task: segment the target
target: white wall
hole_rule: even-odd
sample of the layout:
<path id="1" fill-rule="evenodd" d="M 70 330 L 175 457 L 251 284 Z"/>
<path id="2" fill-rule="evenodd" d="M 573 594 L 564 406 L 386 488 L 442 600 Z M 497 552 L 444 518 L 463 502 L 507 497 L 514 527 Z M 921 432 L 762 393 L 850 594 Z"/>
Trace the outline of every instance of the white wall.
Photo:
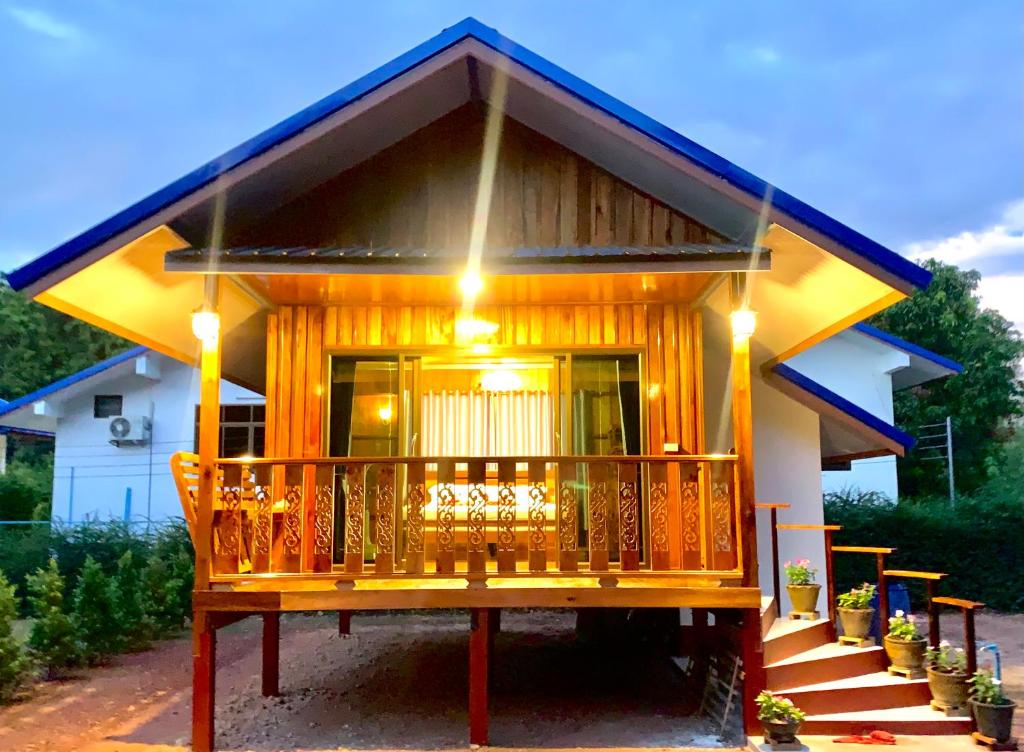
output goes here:
<path id="1" fill-rule="evenodd" d="M 894 423 L 892 372 L 909 366 L 909 355 L 854 331 L 845 331 L 786 361 L 788 365 L 879 418 L 889 423 Z M 824 491 L 877 491 L 895 501 L 898 497 L 896 457 L 888 456 L 854 461 L 849 471 L 826 471 L 821 474 Z"/>
<path id="2" fill-rule="evenodd" d="M 130 516 L 133 521 L 158 520 L 183 516 L 169 467 L 169 458 L 176 450 L 194 451 L 194 415 L 199 393 L 199 375 L 197 369 L 153 353 L 146 355 L 159 361 L 160 379 L 154 380 L 135 375 L 126 375 L 107 380 L 99 376 L 85 393 L 63 403 L 55 437 L 54 480 L 52 516 L 56 520 L 79 522 L 85 518 L 122 519 L 125 513 L 127 488 L 131 490 Z M 115 447 L 108 442 L 108 418 L 93 418 L 93 397 L 98 394 L 123 395 L 122 415 L 130 416 L 152 415 L 152 444 L 147 446 Z M 262 396 L 227 382 L 221 382 L 221 400 L 222 404 L 263 404 Z"/>

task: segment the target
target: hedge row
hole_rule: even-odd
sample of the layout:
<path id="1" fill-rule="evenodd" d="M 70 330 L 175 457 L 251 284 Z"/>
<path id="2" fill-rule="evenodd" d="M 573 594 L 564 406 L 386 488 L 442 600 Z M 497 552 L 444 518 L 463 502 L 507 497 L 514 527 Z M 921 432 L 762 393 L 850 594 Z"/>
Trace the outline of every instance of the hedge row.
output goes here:
<path id="1" fill-rule="evenodd" d="M 896 505 L 881 503 L 869 497 L 852 498 L 828 494 L 825 501 L 826 522 L 844 526 L 835 539 L 836 545 L 868 545 L 893 547 L 898 550 L 887 561 L 891 568 L 944 572 L 949 575 L 940 585 L 941 594 L 981 601 L 994 611 L 1024 612 L 1024 504 L 1020 500 L 961 498 L 952 503 L 945 499 L 902 501 Z M 836 554 L 835 561 L 837 586 L 842 589 L 876 579 L 874 557 L 854 554 Z M 922 595 L 919 586 L 908 582 L 916 607 L 922 603 Z"/>

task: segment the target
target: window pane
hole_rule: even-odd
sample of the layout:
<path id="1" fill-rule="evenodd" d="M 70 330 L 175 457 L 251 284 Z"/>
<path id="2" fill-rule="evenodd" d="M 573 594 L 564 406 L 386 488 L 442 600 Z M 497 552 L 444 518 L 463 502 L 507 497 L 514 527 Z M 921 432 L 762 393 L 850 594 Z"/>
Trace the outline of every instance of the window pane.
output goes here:
<path id="1" fill-rule="evenodd" d="M 640 385 L 638 356 L 584 356 L 573 356 L 571 379 L 573 426 L 572 435 L 574 453 L 588 455 L 631 455 L 640 453 Z"/>
<path id="2" fill-rule="evenodd" d="M 329 444 L 331 456 L 398 456 L 399 427 L 398 422 L 399 375 L 397 359 L 358 359 L 334 357 L 331 363 L 330 428 Z"/>
<path id="3" fill-rule="evenodd" d="M 265 422 L 265 405 L 252 405 L 253 417 L 253 421 L 259 423 Z"/>
<path id="4" fill-rule="evenodd" d="M 249 426 L 243 426 L 239 427 L 233 426 L 227 426 L 222 428 L 222 440 L 220 450 L 221 457 L 237 457 L 250 454 L 249 435 Z"/>
<path id="5" fill-rule="evenodd" d="M 222 421 L 228 423 L 246 423 L 250 421 L 251 417 L 251 407 L 248 405 L 227 405 L 222 408 Z"/>
<path id="6" fill-rule="evenodd" d="M 265 452 L 265 430 L 264 426 L 254 426 L 253 431 L 253 439 L 252 454 L 256 457 L 263 457 Z"/>
<path id="7" fill-rule="evenodd" d="M 105 418 L 118 416 L 122 416 L 122 409 L 123 397 L 120 395 L 96 395 L 94 398 L 94 417 L 99 418 Z"/>

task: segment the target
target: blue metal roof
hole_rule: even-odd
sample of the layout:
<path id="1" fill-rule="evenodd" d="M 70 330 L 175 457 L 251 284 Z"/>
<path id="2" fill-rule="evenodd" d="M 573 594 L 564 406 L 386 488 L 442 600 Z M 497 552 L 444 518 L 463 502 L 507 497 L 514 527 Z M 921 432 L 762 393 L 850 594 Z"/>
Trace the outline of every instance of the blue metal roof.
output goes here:
<path id="1" fill-rule="evenodd" d="M 906 451 L 912 448 L 916 441 L 913 437 L 867 411 L 785 364 L 776 364 L 771 370 L 780 377 L 821 400 L 878 433 L 903 446 Z"/>
<path id="2" fill-rule="evenodd" d="M 149 348 L 142 346 L 138 346 L 107 359 L 25 395 L 0 406 L 0 417 L 87 379 L 93 376 L 148 352 Z"/>
<path id="3" fill-rule="evenodd" d="M 864 323 L 859 323 L 850 328 L 910 354 L 918 356 L 957 373 L 963 372 L 963 366 L 954 361 L 901 338 Z"/>
<path id="4" fill-rule="evenodd" d="M 263 153 L 340 110 L 461 41 L 472 38 L 539 75 L 585 103 L 604 112 L 760 201 L 770 196 L 772 206 L 911 285 L 923 288 L 931 281 L 930 272 L 779 189 L 541 57 L 473 18 L 467 18 L 345 87 L 211 161 L 65 243 L 8 274 L 10 286 L 20 290 L 209 183 L 226 172 Z"/>

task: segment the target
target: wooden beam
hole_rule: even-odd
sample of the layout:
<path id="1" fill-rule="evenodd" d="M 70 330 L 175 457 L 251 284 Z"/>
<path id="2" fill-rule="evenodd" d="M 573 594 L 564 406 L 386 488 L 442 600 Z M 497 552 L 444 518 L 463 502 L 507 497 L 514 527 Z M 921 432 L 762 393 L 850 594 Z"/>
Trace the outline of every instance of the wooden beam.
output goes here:
<path id="1" fill-rule="evenodd" d="M 342 610 L 338 612 L 338 634 L 342 636 L 346 636 L 351 634 L 351 618 L 352 612 L 349 610 Z"/>
<path id="2" fill-rule="evenodd" d="M 204 612 L 196 612 L 193 624 L 193 669 L 192 714 L 192 751 L 197 752 L 213 752 L 214 744 L 215 667 L 216 659 L 216 630 L 210 622 L 209 615 Z"/>
<path id="3" fill-rule="evenodd" d="M 489 649 L 492 635 L 490 625 L 491 611 L 486 608 L 474 608 L 471 612 L 471 627 L 469 649 L 469 701 L 470 745 L 488 746 L 488 711 Z"/>
<path id="4" fill-rule="evenodd" d="M 263 696 L 279 696 L 279 666 L 280 644 L 280 612 L 267 612 L 262 615 L 263 621 L 262 644 L 262 667 L 261 686 Z"/>
<path id="5" fill-rule="evenodd" d="M 199 466 L 196 524 L 194 588 L 202 591 L 208 587 L 211 570 L 212 546 L 211 535 L 214 497 L 216 486 L 216 462 L 219 451 L 221 356 L 222 338 L 219 333 L 216 337 L 201 341 L 200 375 L 199 442 L 198 450 Z M 210 274 L 205 281 L 204 309 L 217 313 L 219 300 L 219 277 Z"/>
<path id="6" fill-rule="evenodd" d="M 749 608 L 743 610 L 741 633 L 741 648 L 744 674 L 743 691 L 743 723 L 745 732 L 749 735 L 753 735 L 761 731 L 761 724 L 757 717 L 758 710 L 755 701 L 758 694 L 766 688 L 766 672 L 764 666 L 764 655 L 759 608 Z"/>
<path id="7" fill-rule="evenodd" d="M 754 472 L 750 351 L 750 339 L 746 337 L 731 337 L 732 347 L 732 400 L 733 438 L 737 459 L 738 497 L 738 508 L 737 531 L 741 541 L 741 557 L 744 575 L 743 585 L 755 588 L 758 584 L 758 572 Z M 737 310 L 745 306 L 744 275 L 733 274 L 730 279 L 730 301 L 732 310 Z"/>

